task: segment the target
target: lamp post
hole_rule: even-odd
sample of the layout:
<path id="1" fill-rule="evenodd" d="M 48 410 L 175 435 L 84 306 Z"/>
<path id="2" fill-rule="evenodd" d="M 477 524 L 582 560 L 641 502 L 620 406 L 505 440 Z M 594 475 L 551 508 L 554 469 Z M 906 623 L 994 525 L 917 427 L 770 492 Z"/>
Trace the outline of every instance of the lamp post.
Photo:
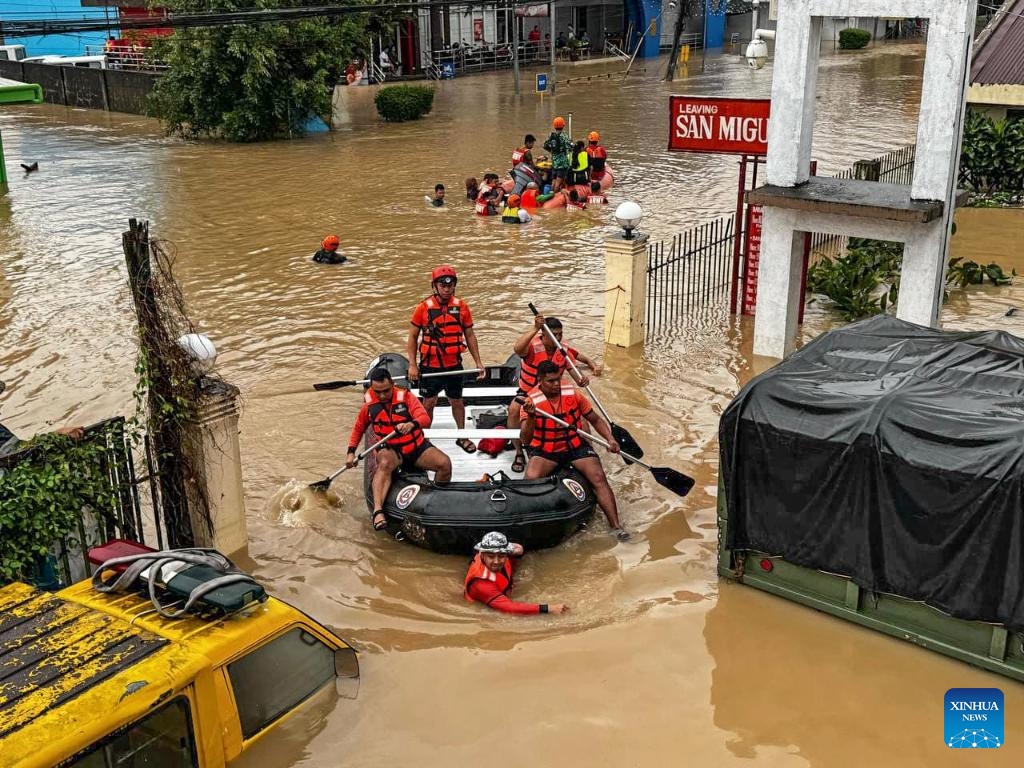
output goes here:
<path id="1" fill-rule="evenodd" d="M 619 225 L 624 230 L 623 239 L 630 240 L 634 239 L 633 231 L 638 227 L 643 217 L 643 212 L 641 207 L 637 203 L 630 201 L 625 201 L 618 206 L 613 215 L 614 218 Z"/>

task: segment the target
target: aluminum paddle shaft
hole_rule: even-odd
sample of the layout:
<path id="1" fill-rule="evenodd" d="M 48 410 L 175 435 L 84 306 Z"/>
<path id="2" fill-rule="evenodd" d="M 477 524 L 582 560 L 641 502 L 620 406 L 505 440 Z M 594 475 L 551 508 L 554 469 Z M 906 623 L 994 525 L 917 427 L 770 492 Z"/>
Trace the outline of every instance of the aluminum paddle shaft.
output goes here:
<path id="1" fill-rule="evenodd" d="M 308 486 L 315 491 L 326 491 L 334 480 L 350 468 L 347 464 L 327 477 Z M 357 455 L 355 466 L 367 455 L 379 447 L 383 445 L 389 440 L 397 435 L 399 431 L 395 430 Z"/>

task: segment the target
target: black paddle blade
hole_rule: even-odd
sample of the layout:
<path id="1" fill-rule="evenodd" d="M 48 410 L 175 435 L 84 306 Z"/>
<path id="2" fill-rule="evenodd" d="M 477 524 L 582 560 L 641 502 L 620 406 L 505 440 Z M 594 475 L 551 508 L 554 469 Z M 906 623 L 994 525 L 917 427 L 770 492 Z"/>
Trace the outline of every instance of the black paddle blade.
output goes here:
<path id="1" fill-rule="evenodd" d="M 313 384 L 313 389 L 317 391 L 332 390 L 357 385 L 359 382 L 352 380 L 341 380 L 337 381 L 332 381 Z"/>
<path id="2" fill-rule="evenodd" d="M 685 497 L 693 487 L 696 481 L 693 478 L 673 469 L 666 467 L 652 467 L 650 470 L 655 480 L 661 485 L 667 488 L 678 495 Z"/>
<path id="3" fill-rule="evenodd" d="M 327 491 L 331 483 L 331 478 L 325 478 L 325 479 L 312 483 L 308 487 L 312 490 L 319 492 Z"/>
<path id="4" fill-rule="evenodd" d="M 624 454 L 629 454 L 636 458 L 643 458 L 644 454 L 643 450 L 629 432 L 618 424 L 612 423 L 610 426 L 612 434 Z M 624 462 L 628 465 L 634 463 L 623 455 Z"/>

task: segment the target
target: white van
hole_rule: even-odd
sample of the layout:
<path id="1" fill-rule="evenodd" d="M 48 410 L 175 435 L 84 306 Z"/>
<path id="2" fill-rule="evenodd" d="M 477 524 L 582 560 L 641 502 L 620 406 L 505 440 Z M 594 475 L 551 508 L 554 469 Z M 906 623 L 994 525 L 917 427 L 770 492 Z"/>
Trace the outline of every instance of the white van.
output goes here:
<path id="1" fill-rule="evenodd" d="M 26 58 L 26 54 L 25 47 L 22 45 L 0 45 L 0 61 L 20 61 Z"/>

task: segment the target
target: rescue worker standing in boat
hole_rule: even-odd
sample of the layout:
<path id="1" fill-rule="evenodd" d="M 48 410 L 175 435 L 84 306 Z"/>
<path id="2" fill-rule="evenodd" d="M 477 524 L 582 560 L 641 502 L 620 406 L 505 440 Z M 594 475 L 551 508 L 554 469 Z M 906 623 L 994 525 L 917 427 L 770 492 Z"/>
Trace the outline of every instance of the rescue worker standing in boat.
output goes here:
<path id="1" fill-rule="evenodd" d="M 376 442 L 395 430 L 398 434 L 376 450 L 377 467 L 371 483 L 373 499 L 372 526 L 377 531 L 386 529 L 386 518 L 383 509 L 392 480 L 392 473 L 400 467 L 407 471 L 421 470 L 435 472 L 434 480 L 440 483 L 449 482 L 452 471 L 449 456 L 428 442 L 422 430 L 430 425 L 430 418 L 423 406 L 412 392 L 395 386 L 387 368 L 376 368 L 369 374 L 370 384 L 350 436 L 345 465 L 350 468 L 356 465 L 356 451 L 367 428 L 372 429 Z"/>
<path id="2" fill-rule="evenodd" d="M 444 391 L 451 405 L 453 417 L 459 430 L 465 428 L 465 405 L 462 395 L 464 378 L 461 352 L 468 349 L 479 371 L 476 379 L 483 380 L 487 375 L 480 355 L 469 304 L 455 296 L 458 277 L 454 268 L 446 264 L 435 268 L 431 275 L 433 294 L 419 303 L 413 312 L 407 342 L 407 355 L 410 362 L 408 373 L 410 381 L 420 380 L 421 374 L 451 372 L 451 376 L 434 376 L 421 380 L 420 393 L 424 400 L 423 405 L 431 420 L 439 393 Z M 477 447 L 467 438 L 461 438 L 455 443 L 467 453 L 474 453 Z"/>
<path id="3" fill-rule="evenodd" d="M 521 407 L 518 398 L 523 397 L 536 386 L 538 365 L 544 361 L 553 361 L 561 373 L 567 371 L 580 387 L 588 387 L 591 381 L 585 376 L 577 379 L 568 364 L 566 358 L 542 327 L 546 324 L 560 344 L 563 337 L 563 324 L 556 318 L 537 315 L 531 327 L 516 340 L 513 350 L 521 359 L 517 396 L 510 405 L 506 425 L 508 429 L 519 432 Z M 601 375 L 602 367 L 574 348 L 563 345 L 570 359 L 589 368 L 596 377 Z M 511 468 L 513 472 L 523 472 L 526 464 L 521 441 L 514 438 L 515 455 Z"/>
<path id="4" fill-rule="evenodd" d="M 528 615 L 545 613 L 562 614 L 570 608 L 564 604 L 539 604 L 515 602 L 508 596 L 513 586 L 513 574 L 519 559 L 524 553 L 522 545 L 509 542 L 506 536 L 497 531 L 486 534 L 474 548 L 477 552 L 470 565 L 464 580 L 464 596 L 466 600 L 480 602 L 493 609 L 508 613 Z"/>
<path id="5" fill-rule="evenodd" d="M 584 429 L 583 420 L 587 421 L 608 444 L 610 453 L 619 453 L 619 446 L 611 432 L 609 425 L 595 414 L 589 401 L 568 382 L 564 383 L 558 366 L 549 359 L 540 363 L 537 369 L 538 385 L 528 392 L 521 409 L 522 415 L 521 439 L 529 446 L 530 456 L 524 479 L 535 479 L 548 476 L 562 466 L 571 465 L 587 478 L 594 489 L 598 503 L 606 517 L 614 535 L 621 540 L 629 539 L 629 535 L 620 524 L 615 496 L 608 482 L 600 461 L 588 442 L 578 433 Z M 552 415 L 573 426 L 567 429 L 544 415 Z"/>

